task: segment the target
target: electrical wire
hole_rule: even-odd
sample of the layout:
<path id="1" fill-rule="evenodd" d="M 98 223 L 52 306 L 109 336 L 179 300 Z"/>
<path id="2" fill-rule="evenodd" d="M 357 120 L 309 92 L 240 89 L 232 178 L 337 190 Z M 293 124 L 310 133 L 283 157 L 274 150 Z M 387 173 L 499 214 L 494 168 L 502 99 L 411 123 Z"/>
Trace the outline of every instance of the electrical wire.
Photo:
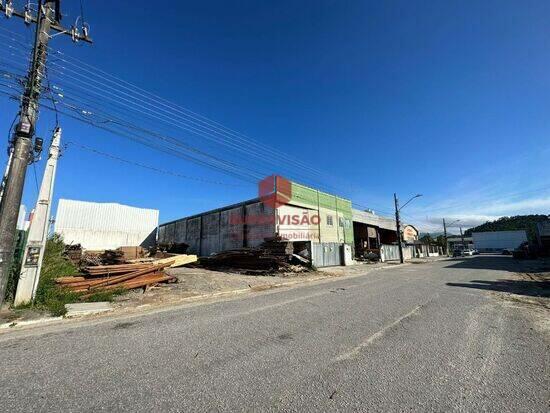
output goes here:
<path id="1" fill-rule="evenodd" d="M 36 191 L 38 197 L 39 194 L 39 188 L 37 175 L 36 168 L 36 162 L 34 162 L 32 163 L 33 167 L 34 179 L 36 187 Z"/>
<path id="2" fill-rule="evenodd" d="M 88 76 L 83 76 L 82 71 L 88 72 L 91 76 L 96 75 L 98 71 L 112 77 L 111 75 L 81 61 L 78 61 L 78 71 L 73 70 L 65 66 L 58 65 L 54 61 L 51 66 L 57 66 L 57 71 L 65 77 L 69 74 L 60 70 L 67 70 L 71 72 L 75 75 L 81 77 L 110 90 L 115 91 L 118 95 L 105 91 L 112 96 L 116 96 L 117 100 L 121 99 L 129 102 L 136 103 L 120 95 L 121 94 L 132 99 L 137 100 L 136 96 L 133 96 L 129 93 L 115 89 L 111 86 L 96 80 L 92 79 Z M 212 127 L 212 123 L 208 123 L 202 119 L 197 119 L 198 114 L 191 112 L 184 108 L 179 108 L 181 113 L 185 116 L 190 117 L 192 120 L 187 119 L 187 128 L 192 132 L 202 132 L 202 136 L 207 136 L 212 139 L 216 133 L 227 138 L 228 136 L 226 131 L 217 126 Z M 275 153 L 272 149 L 265 146 L 261 146 L 254 142 L 245 141 L 243 137 L 237 136 L 238 140 L 240 140 L 240 144 L 237 148 L 235 145 L 235 139 L 228 139 L 224 142 L 216 141 L 220 143 L 231 146 L 235 149 L 243 151 L 257 156 L 262 154 L 267 149 L 267 155 L 271 155 Z M 165 102 L 171 103 L 161 98 L 158 98 L 163 100 L 164 102 L 159 102 L 164 106 L 170 110 L 167 110 L 142 99 L 138 101 L 144 104 L 137 104 L 143 108 L 153 109 L 154 114 L 174 117 L 174 107 L 166 105 Z M 98 76 L 102 79 L 122 87 L 127 90 L 136 94 L 135 90 L 136 88 L 149 94 L 150 93 L 143 90 L 120 79 L 114 78 L 119 81 L 117 82 L 103 76 Z M 69 75 L 80 84 L 82 83 L 82 78 L 77 79 L 74 75 Z M 253 152 L 248 149 L 252 144 L 252 148 L 260 149 L 260 151 Z M 62 59 L 65 63 L 74 65 L 76 64 L 66 59 Z M 132 87 L 131 89 L 120 83 L 121 81 Z M 139 96 L 151 99 L 150 98 L 140 93 L 136 93 Z M 98 87 L 88 83 L 88 85 L 98 90 Z M 93 68 L 93 72 L 86 69 L 86 66 Z M 282 160 L 289 162 L 287 155 L 283 155 L 286 156 Z M 295 164 L 298 167 L 303 167 L 303 163 Z M 264 160 L 272 161 L 272 160 L 263 156 Z M 59 53 L 66 57 L 65 55 L 58 51 L 53 51 Z M 231 131 L 234 135 L 239 133 Z M 244 142 L 247 146 L 242 146 Z M 223 134 L 219 132 L 223 130 Z M 206 131 L 201 129 L 200 128 L 206 129 Z M 180 121 L 180 118 L 176 116 Z"/>
<path id="3" fill-rule="evenodd" d="M 131 92 L 135 92 L 135 86 L 129 83 L 117 78 L 112 76 L 107 73 L 84 62 L 77 60 L 78 64 L 76 64 L 67 59 L 60 58 L 62 59 L 57 59 L 63 61 L 68 64 L 76 65 L 80 71 L 75 71 L 64 66 L 59 66 L 53 70 L 57 70 L 59 75 L 64 77 L 66 81 L 67 74 L 64 70 L 70 69 L 76 76 L 82 77 L 82 69 L 83 65 L 88 67 L 93 68 L 93 72 L 87 71 L 92 75 L 97 75 L 98 71 L 105 74 L 107 76 L 112 77 L 109 79 L 102 75 L 101 78 L 106 80 L 113 84 L 117 84 L 117 80 L 120 87 L 120 82 L 123 82 L 128 85 L 132 86 L 132 89 L 122 85 L 125 89 Z M 202 131 L 203 138 L 205 136 L 204 125 L 202 124 L 199 125 L 196 121 L 192 123 L 201 127 L 198 131 L 196 127 L 192 125 L 190 129 L 188 124 L 181 123 L 175 126 L 181 128 L 184 124 L 184 130 L 186 128 L 192 132 L 198 132 L 200 135 Z M 257 151 L 256 152 L 252 152 L 246 147 L 243 149 L 242 145 L 236 148 L 233 144 L 233 148 L 241 151 L 250 156 L 260 157 L 257 155 L 262 153 Z M 211 131 L 215 133 L 219 133 L 220 128 L 215 127 L 219 130 L 213 130 L 210 128 L 206 128 L 206 133 L 208 137 L 212 139 L 214 135 L 208 131 Z M 100 90 L 99 97 L 105 98 L 105 95 L 102 96 L 101 93 L 109 92 L 96 87 L 98 86 L 90 85 L 88 81 L 88 87 L 92 86 Z M 302 177 L 306 182 L 310 182 L 314 180 L 308 178 L 303 178 L 303 175 L 298 175 L 295 171 L 291 171 L 293 175 Z M 79 86 L 82 84 L 82 78 L 78 78 L 71 75 L 70 77 L 76 81 L 78 80 Z M 329 188 L 329 187 L 324 180 L 319 186 Z M 106 85 L 101 83 L 96 80 L 91 80 L 102 87 Z M 263 157 L 263 161 L 273 162 L 273 159 Z M 166 107 L 170 107 L 164 103 L 165 102 L 169 102 L 161 98 L 158 98 L 163 100 L 164 102 L 159 102 Z M 159 109 L 159 107 L 152 104 L 146 101 L 145 101 L 148 105 Z M 123 92 L 127 96 L 135 99 L 136 97 L 130 94 Z M 60 52 L 52 49 L 53 51 L 62 55 L 65 57 L 69 57 Z M 159 115 L 163 115 L 163 113 L 156 110 L 157 119 Z M 225 144 L 228 145 L 228 143 L 224 141 L 219 141 L 218 139 L 217 143 Z M 147 93 L 145 94 L 155 96 L 147 92 L 142 89 L 136 88 Z M 200 121 L 204 123 L 204 119 L 208 118 L 201 117 Z M 189 111 L 183 108 L 181 108 L 187 111 L 185 115 L 189 116 Z M 160 120 L 170 122 L 165 117 Z M 106 86 L 112 90 L 116 90 L 115 89 L 108 85 Z M 297 167 L 294 165 L 289 165 L 288 168 Z M 52 62 L 52 66 L 56 66 L 56 62 Z M 143 114 L 144 111 L 139 109 L 137 110 Z M 115 100 L 120 104 L 120 98 Z M 127 103 L 132 103 L 135 105 L 135 102 L 130 101 Z M 195 112 L 190 112 L 197 116 L 201 116 L 194 113 Z M 277 165 L 279 168 L 281 165 L 279 162 Z M 142 105 L 142 108 L 147 108 L 147 107 Z M 131 109 L 136 110 L 135 106 Z M 150 113 L 146 113 L 146 115 L 150 115 Z M 208 124 L 208 126 L 212 126 L 212 124 Z M 116 92 L 121 92 L 117 89 Z M 114 95 L 119 97 L 121 95 Z M 242 140 L 244 138 L 238 137 Z M 258 145 L 254 143 L 255 147 Z M 159 103 L 156 100 L 155 103 Z M 195 116 L 193 119 L 197 119 Z M 222 127 L 224 125 L 219 125 Z M 283 159 L 286 161 L 288 159 Z M 112 79 L 115 79 L 114 82 Z M 245 135 L 240 134 L 241 136 Z M 216 138 L 220 138 L 216 136 Z M 143 94 L 140 95 L 144 96 Z M 110 94 L 113 95 L 113 93 Z"/>
<path id="4" fill-rule="evenodd" d="M 310 167 L 302 162 L 298 161 L 292 161 L 286 154 L 250 140 L 246 135 L 232 130 L 221 124 L 173 103 L 99 69 L 80 60 L 66 55 L 58 50 L 48 47 L 52 54 L 49 60 L 51 64 L 49 70 L 64 78 L 64 83 L 69 76 L 81 88 L 88 92 L 91 85 L 97 90 L 96 97 L 104 99 L 110 95 L 119 98 L 123 95 L 129 97 L 125 100 L 133 106 L 127 109 L 146 115 L 151 115 L 150 111 L 145 114 L 143 109 L 154 109 L 155 119 L 170 123 L 167 113 L 179 113 L 177 120 L 185 119 L 185 123 L 181 121 L 179 126 L 193 133 L 205 135 L 211 138 L 213 142 L 225 144 L 244 153 L 265 160 L 267 156 L 270 162 L 280 166 L 281 159 L 284 164 L 289 162 L 289 167 L 301 168 L 305 171 L 326 175 L 325 173 Z M 16 40 L 14 35 L 23 38 L 23 36 L 4 29 L 11 34 L 10 39 L 26 47 L 25 42 Z M 263 158 L 262 151 L 257 151 L 258 148 L 270 150 Z M 235 142 L 246 143 L 247 146 L 240 145 L 236 147 Z M 50 81 L 48 88 L 51 94 L 53 88 Z M 78 71 L 71 69 L 67 65 L 78 67 Z M 111 97 L 111 102 L 120 104 L 120 99 L 114 101 Z M 52 98 L 52 103 L 56 110 L 56 101 Z M 269 158 L 270 153 L 278 156 Z M 96 121 L 89 124 L 97 126 Z M 20 51 L 23 55 L 28 56 L 24 51 Z M 83 67 L 85 71 L 88 75 L 83 75 Z M 327 187 L 326 182 L 320 186 Z M 73 74 L 68 75 L 67 70 Z M 311 181 L 308 177 L 305 181 Z"/>
<path id="5" fill-rule="evenodd" d="M 74 114 L 62 111 L 58 109 L 58 112 L 63 115 L 78 121 L 82 122 L 124 138 L 138 143 L 163 153 L 183 159 L 227 174 L 233 176 L 246 182 L 257 183 L 257 178 L 236 170 L 229 170 L 212 163 L 194 157 L 175 148 L 160 145 L 145 139 L 139 136 L 121 132 L 108 127 L 83 118 Z M 15 94 L 3 91 L 0 90 L 0 93 L 7 95 L 17 100 L 18 96 Z M 42 107 L 53 112 L 54 108 L 43 103 L 42 102 Z"/>
<path id="6" fill-rule="evenodd" d="M 153 171 L 159 173 L 173 176 L 181 178 L 188 180 L 192 180 L 203 183 L 234 187 L 243 187 L 243 185 L 208 180 L 206 179 L 184 175 L 174 172 L 154 167 L 130 160 L 105 152 L 96 149 L 76 142 L 69 141 L 65 145 L 75 147 L 81 150 L 83 150 L 114 160 L 131 165 L 136 166 Z"/>

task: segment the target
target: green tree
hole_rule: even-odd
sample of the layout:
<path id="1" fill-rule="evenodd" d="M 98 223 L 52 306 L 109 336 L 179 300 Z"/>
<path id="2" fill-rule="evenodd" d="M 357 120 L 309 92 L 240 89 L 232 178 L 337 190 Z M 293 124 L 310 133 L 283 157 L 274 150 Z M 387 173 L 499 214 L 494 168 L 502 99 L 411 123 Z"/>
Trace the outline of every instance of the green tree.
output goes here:
<path id="1" fill-rule="evenodd" d="M 531 242 L 535 242 L 536 238 L 536 225 L 538 222 L 547 221 L 550 217 L 547 215 L 517 215 L 519 216 L 506 217 L 502 217 L 494 221 L 489 221 L 476 227 L 466 230 L 464 235 L 468 237 L 474 232 L 498 231 L 526 230 L 528 239 Z"/>

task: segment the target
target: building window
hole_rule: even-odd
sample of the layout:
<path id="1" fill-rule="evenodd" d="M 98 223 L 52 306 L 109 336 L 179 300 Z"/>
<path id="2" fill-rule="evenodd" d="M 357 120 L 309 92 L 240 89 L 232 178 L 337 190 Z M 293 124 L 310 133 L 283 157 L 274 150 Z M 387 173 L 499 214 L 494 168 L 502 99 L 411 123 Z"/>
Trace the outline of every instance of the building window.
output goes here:
<path id="1" fill-rule="evenodd" d="M 331 215 L 327 215 L 327 226 L 333 226 L 333 216 Z"/>
<path id="2" fill-rule="evenodd" d="M 344 218 L 341 218 L 340 216 L 339 221 L 339 226 L 343 228 L 344 228 Z"/>

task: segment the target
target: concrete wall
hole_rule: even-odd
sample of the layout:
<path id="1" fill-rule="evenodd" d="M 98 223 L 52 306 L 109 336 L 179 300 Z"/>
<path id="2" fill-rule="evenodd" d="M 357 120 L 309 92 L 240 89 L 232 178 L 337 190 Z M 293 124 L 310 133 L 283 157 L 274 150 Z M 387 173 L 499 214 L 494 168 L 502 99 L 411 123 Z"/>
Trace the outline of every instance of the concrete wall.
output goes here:
<path id="1" fill-rule="evenodd" d="M 243 206 L 226 210 L 220 212 L 220 251 L 239 248 L 244 246 L 244 209 Z"/>
<path id="2" fill-rule="evenodd" d="M 258 203 L 250 204 L 245 206 L 245 218 L 246 226 L 245 230 L 246 246 L 251 247 L 257 246 L 264 242 L 264 239 L 275 235 L 275 210 L 261 202 L 256 202 Z"/>
<path id="3" fill-rule="evenodd" d="M 252 247 L 260 245 L 264 239 L 275 235 L 275 211 L 261 202 L 252 202 L 209 212 L 196 216 L 161 225 L 159 229 L 159 243 L 185 243 L 189 245 L 188 252 L 194 254 L 205 256 L 225 250 L 246 247 Z"/>

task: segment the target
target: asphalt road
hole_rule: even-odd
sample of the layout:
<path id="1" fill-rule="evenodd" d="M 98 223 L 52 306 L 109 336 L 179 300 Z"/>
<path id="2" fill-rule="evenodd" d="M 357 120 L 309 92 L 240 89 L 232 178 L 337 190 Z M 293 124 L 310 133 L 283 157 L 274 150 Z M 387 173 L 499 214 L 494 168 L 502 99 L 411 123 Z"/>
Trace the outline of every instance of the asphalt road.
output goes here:
<path id="1" fill-rule="evenodd" d="M 228 301 L 198 305 L 134 317 L 83 324 L 48 327 L 0 335 L 0 405 L 3 411 L 336 411 L 549 411 L 549 342 L 537 307 L 505 299 L 491 291 L 494 281 L 510 276 L 514 267 L 509 257 L 473 257 L 464 259 L 398 267 L 357 277 L 256 294 Z"/>

